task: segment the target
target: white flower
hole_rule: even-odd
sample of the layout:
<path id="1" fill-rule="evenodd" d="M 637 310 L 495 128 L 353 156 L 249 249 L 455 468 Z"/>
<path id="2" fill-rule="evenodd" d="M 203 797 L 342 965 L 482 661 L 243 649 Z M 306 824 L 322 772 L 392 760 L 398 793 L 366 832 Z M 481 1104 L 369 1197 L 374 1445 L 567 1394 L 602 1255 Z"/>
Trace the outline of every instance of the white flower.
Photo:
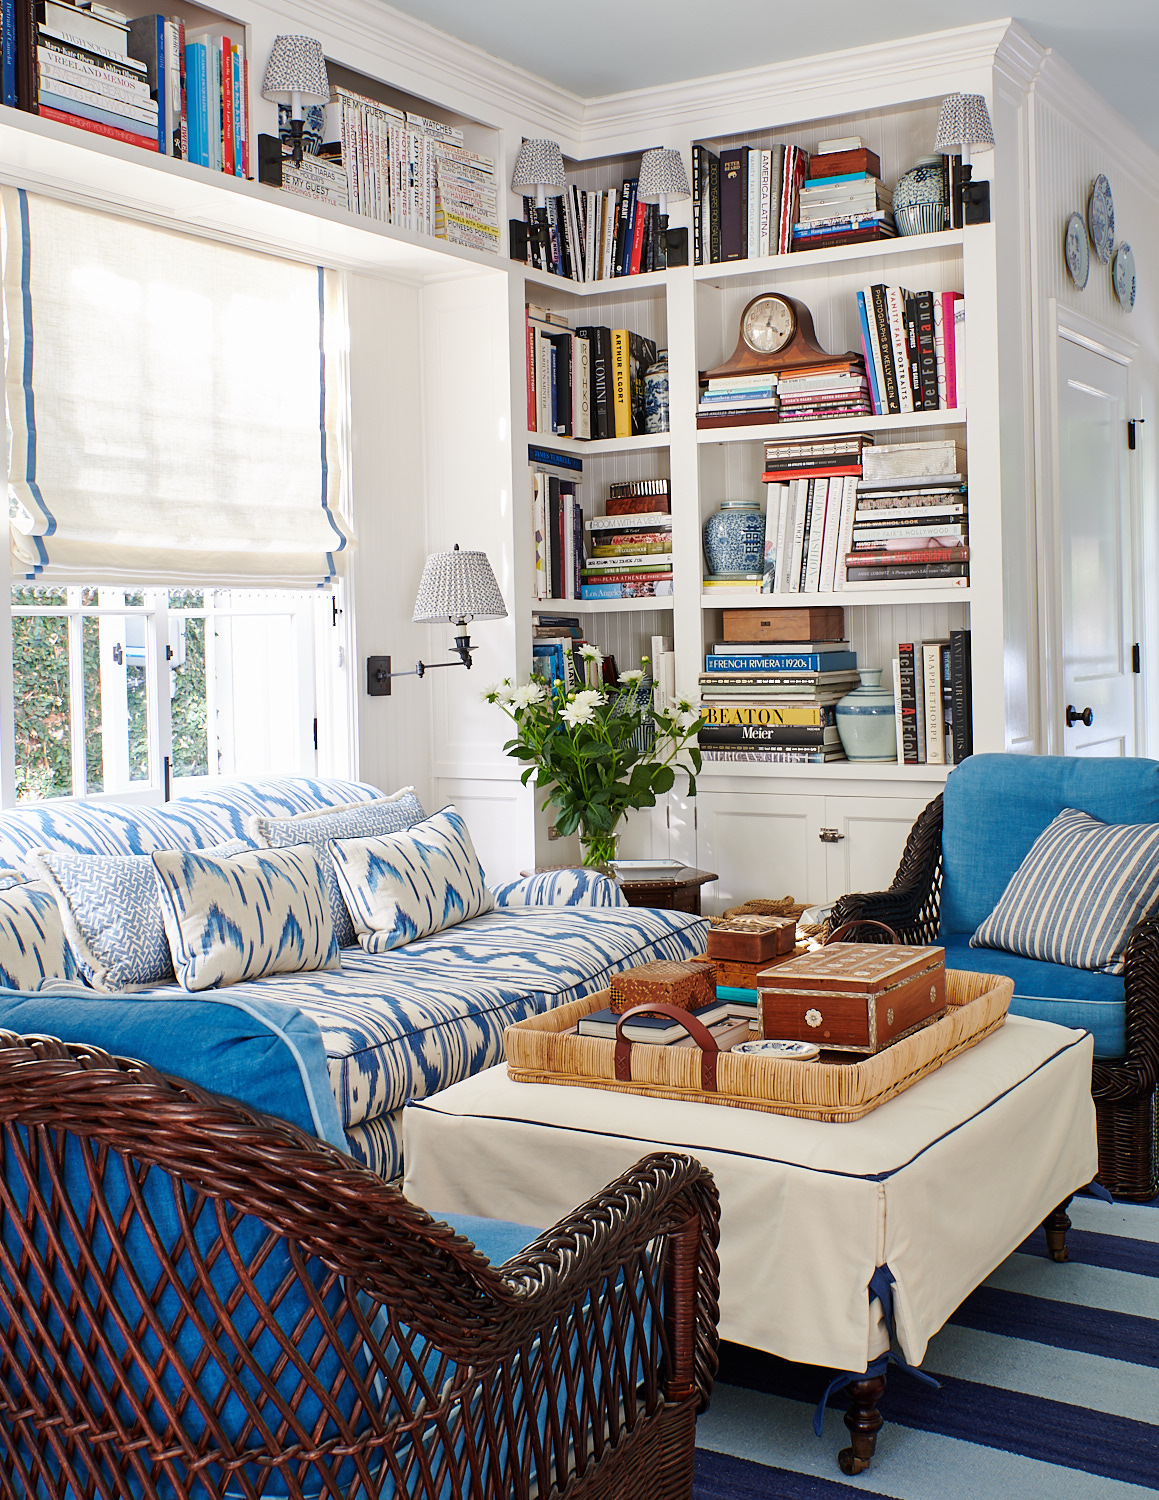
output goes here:
<path id="1" fill-rule="evenodd" d="M 590 698 L 591 694 L 581 694 L 564 708 L 561 715 L 563 721 L 572 728 L 591 723 L 595 717 L 594 707 L 591 703 L 579 701 L 583 698 Z"/>
<path id="2" fill-rule="evenodd" d="M 695 708 L 685 707 L 676 714 L 674 722 L 677 729 L 684 732 L 697 722 L 701 714 Z"/>
<path id="3" fill-rule="evenodd" d="M 580 648 L 580 655 L 588 660 L 596 662 L 602 662 L 603 654 L 599 647 L 589 644 L 583 644 Z"/>
<path id="4" fill-rule="evenodd" d="M 621 673 L 618 680 L 622 684 L 626 686 L 635 684 L 642 680 L 644 673 L 642 670 L 631 670 Z"/>
<path id="5" fill-rule="evenodd" d="M 574 698 L 575 706 L 580 706 L 586 709 L 594 710 L 595 707 L 604 703 L 605 699 L 603 692 L 597 689 L 586 689 L 575 693 Z"/>
<path id="6" fill-rule="evenodd" d="M 513 691 L 509 679 L 504 679 L 501 683 L 489 689 L 481 695 L 484 701 L 494 704 L 506 705 L 512 701 Z"/>
<path id="7" fill-rule="evenodd" d="M 547 689 L 542 682 L 533 681 L 525 685 L 509 691 L 509 700 L 514 710 L 520 710 L 543 701 L 546 696 Z"/>

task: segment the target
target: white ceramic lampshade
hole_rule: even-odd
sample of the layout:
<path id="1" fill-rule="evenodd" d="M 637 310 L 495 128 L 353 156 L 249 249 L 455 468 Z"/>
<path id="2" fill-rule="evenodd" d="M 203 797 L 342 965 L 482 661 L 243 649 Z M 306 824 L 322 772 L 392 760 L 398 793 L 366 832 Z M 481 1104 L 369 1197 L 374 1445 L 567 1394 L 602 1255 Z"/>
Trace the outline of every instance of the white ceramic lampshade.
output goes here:
<path id="1" fill-rule="evenodd" d="M 638 179 L 637 194 L 639 201 L 650 204 L 659 203 L 663 205 L 666 199 L 681 201 L 690 198 L 690 189 L 681 153 L 677 150 L 666 148 L 654 148 L 643 153 Z"/>
<path id="2" fill-rule="evenodd" d="M 275 38 L 263 79 L 262 96 L 269 100 L 293 104 L 295 93 L 300 103 L 325 103 L 329 101 L 330 91 L 322 45 L 316 38 L 297 35 L 280 35 Z"/>
<path id="3" fill-rule="evenodd" d="M 425 565 L 412 620 L 421 623 L 459 622 L 474 619 L 501 619 L 507 616 L 505 605 L 488 558 L 483 551 L 460 551 L 456 543 L 454 550 L 430 554 Z"/>
<path id="4" fill-rule="evenodd" d="M 994 144 L 993 131 L 985 99 L 981 94 L 951 94 L 944 100 L 940 111 L 935 150 L 943 154 L 961 153 L 964 161 L 969 161 L 971 149 L 991 149 Z"/>
<path id="5" fill-rule="evenodd" d="M 512 177 L 512 189 L 535 188 L 538 197 L 547 191 L 562 192 L 566 185 L 561 147 L 553 140 L 524 140 L 517 155 Z"/>

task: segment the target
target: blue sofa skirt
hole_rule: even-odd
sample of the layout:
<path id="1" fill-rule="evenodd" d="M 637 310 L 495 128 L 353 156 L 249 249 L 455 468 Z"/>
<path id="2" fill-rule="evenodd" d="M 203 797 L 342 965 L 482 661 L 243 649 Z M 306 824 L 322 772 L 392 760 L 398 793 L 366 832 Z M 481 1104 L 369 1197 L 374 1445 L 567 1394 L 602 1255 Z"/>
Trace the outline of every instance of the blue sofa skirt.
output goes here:
<path id="1" fill-rule="evenodd" d="M 1118 1060 L 1126 1055 L 1124 977 L 1088 971 L 1024 957 L 1001 950 L 969 947 L 970 933 L 942 934 L 948 968 L 1007 977 L 1014 981 L 1015 990 L 1010 1013 L 1091 1032 L 1094 1039 L 1094 1055 L 1097 1060 Z"/>

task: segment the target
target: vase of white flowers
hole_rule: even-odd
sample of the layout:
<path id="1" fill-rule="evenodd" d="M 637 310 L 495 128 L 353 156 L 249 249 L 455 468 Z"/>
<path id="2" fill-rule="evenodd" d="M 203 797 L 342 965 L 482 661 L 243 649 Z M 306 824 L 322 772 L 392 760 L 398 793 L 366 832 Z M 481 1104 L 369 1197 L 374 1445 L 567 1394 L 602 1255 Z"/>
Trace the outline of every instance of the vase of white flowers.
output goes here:
<path id="1" fill-rule="evenodd" d="M 502 708 L 516 724 L 516 735 L 503 746 L 507 754 L 525 764 L 522 780 L 525 785 L 533 776 L 544 797 L 542 805 L 556 808 L 555 826 L 562 835 L 579 832 L 584 866 L 603 867 L 615 858 L 619 824 L 627 810 L 650 807 L 674 785 L 677 771 L 687 775 L 689 796 L 694 796 L 701 760 L 694 738 L 701 722 L 697 709 L 682 699 L 666 711 L 655 708 L 645 667 L 623 673 L 614 687 L 599 686 L 596 675 L 602 655 L 596 647 L 580 647 L 586 663 L 587 686 L 569 692 L 561 681 L 549 683 L 537 676 L 519 688 L 506 681 L 484 694 L 485 700 Z"/>

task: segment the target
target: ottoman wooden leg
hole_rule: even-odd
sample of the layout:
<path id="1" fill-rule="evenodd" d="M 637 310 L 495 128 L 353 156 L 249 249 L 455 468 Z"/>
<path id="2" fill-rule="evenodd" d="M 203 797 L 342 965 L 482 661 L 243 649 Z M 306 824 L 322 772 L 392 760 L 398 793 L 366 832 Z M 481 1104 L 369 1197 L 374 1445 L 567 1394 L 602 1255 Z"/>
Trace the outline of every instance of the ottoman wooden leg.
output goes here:
<path id="1" fill-rule="evenodd" d="M 838 1460 L 842 1472 L 848 1475 L 859 1474 L 868 1469 L 874 1455 L 877 1434 L 884 1422 L 876 1406 L 884 1392 L 886 1384 L 885 1376 L 881 1375 L 852 1382 L 847 1388 L 851 1405 L 843 1418 L 851 1436 L 851 1447 L 839 1451 Z"/>
<path id="2" fill-rule="evenodd" d="M 1069 1195 L 1068 1198 L 1048 1215 L 1043 1224 L 1049 1254 L 1052 1260 L 1058 1263 L 1068 1262 L 1069 1254 L 1065 1240 L 1066 1232 L 1071 1226 L 1071 1221 L 1065 1211 L 1071 1200 Z"/>

